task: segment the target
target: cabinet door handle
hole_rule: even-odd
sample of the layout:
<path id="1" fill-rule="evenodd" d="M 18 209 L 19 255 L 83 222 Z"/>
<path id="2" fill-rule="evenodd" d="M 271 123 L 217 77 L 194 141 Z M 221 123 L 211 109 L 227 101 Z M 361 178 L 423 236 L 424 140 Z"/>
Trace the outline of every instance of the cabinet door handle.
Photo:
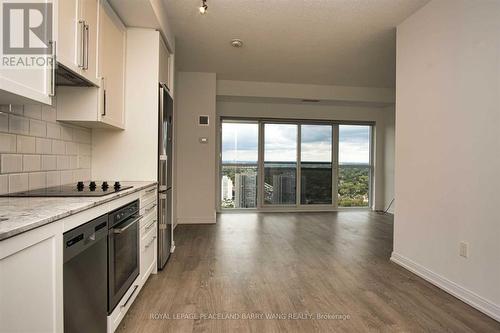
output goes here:
<path id="1" fill-rule="evenodd" d="M 122 308 L 126 307 L 128 303 L 138 288 L 140 286 L 136 285 L 135 285 L 133 290 L 128 298 L 125 303 L 121 306 Z"/>
<path id="2" fill-rule="evenodd" d="M 150 212 L 152 210 L 158 205 L 156 204 L 155 204 L 150 207 L 146 209 L 145 210 L 145 214 Z"/>
<path id="3" fill-rule="evenodd" d="M 84 67 L 84 56 L 85 40 L 85 35 L 84 31 L 85 23 L 82 19 L 78 21 L 78 25 L 80 36 L 80 46 L 78 52 L 78 67 L 83 69 Z"/>
<path id="4" fill-rule="evenodd" d="M 85 35 L 85 53 L 84 60 L 85 58 L 84 65 L 84 70 L 88 70 L 89 68 L 89 25 L 85 23 L 84 27 Z"/>
<path id="5" fill-rule="evenodd" d="M 107 101 L 106 88 L 106 81 L 105 77 L 102 77 L 101 79 L 102 83 L 103 95 L 103 111 L 101 115 L 102 116 L 106 116 Z"/>
<path id="6" fill-rule="evenodd" d="M 56 53 L 57 53 L 56 46 L 56 41 L 51 41 L 52 53 L 51 75 L 51 87 L 49 95 L 51 97 L 55 97 L 56 75 L 57 58 Z"/>
<path id="7" fill-rule="evenodd" d="M 106 100 L 107 96 L 106 95 L 106 89 L 104 89 L 103 94 L 103 104 L 104 102 L 103 112 L 102 116 L 106 116 L 106 109 L 107 105 Z"/>
<path id="8" fill-rule="evenodd" d="M 156 237 L 155 235 L 147 245 L 145 245 L 145 248 L 149 248 L 153 243 L 156 239 Z"/>
<path id="9" fill-rule="evenodd" d="M 158 220 L 153 220 L 147 227 L 146 225 L 145 231 L 148 231 L 157 221 Z"/>

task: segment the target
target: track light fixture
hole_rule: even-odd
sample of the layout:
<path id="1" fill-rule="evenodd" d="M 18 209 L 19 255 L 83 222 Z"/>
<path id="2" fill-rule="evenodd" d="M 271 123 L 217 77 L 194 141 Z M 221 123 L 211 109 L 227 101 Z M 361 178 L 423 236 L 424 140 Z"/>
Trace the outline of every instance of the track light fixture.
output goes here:
<path id="1" fill-rule="evenodd" d="M 208 10 L 207 0 L 202 0 L 202 4 L 199 8 L 199 10 L 202 15 L 206 13 Z"/>

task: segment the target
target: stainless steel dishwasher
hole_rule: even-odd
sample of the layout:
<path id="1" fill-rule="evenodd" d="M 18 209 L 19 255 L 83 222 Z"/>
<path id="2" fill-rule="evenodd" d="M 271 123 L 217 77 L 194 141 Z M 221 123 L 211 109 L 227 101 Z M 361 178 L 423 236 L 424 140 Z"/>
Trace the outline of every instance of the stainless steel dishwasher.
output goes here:
<path id="1" fill-rule="evenodd" d="M 63 272 L 64 294 L 64 333 L 81 332 L 91 332 L 95 333 L 106 332 L 107 326 L 107 255 L 108 215 L 104 215 L 83 225 L 64 233 L 64 265 Z"/>

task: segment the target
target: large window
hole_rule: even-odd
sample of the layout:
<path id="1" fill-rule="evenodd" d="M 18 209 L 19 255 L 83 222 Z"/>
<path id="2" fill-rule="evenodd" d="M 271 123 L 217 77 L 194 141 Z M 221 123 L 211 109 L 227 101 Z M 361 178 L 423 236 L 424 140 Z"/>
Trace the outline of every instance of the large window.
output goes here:
<path id="1" fill-rule="evenodd" d="M 258 163 L 258 143 L 259 123 L 223 122 L 222 127 L 221 175 L 221 208 L 253 208 L 257 207 L 257 185 Z"/>
<path id="2" fill-rule="evenodd" d="M 301 204 L 332 204 L 332 125 L 301 125 L 301 157 L 300 161 L 301 171 Z"/>
<path id="3" fill-rule="evenodd" d="M 369 207 L 371 203 L 371 184 L 373 171 L 371 145 L 372 125 L 345 124 L 323 121 L 319 122 L 309 121 L 280 121 L 223 119 L 221 129 L 220 192 L 220 205 L 221 209 L 243 208 L 300 207 L 310 209 L 317 207 Z"/>
<path id="4" fill-rule="evenodd" d="M 296 204 L 296 184 L 297 162 L 297 125 L 291 124 L 272 124 L 266 123 L 264 126 L 264 135 L 265 139 L 264 152 L 264 203 L 271 205 L 292 205 Z"/>
<path id="5" fill-rule="evenodd" d="M 371 168 L 370 157 L 370 148 L 371 126 L 351 125 L 339 125 L 339 164 L 338 187 L 338 207 L 369 207 L 369 202 Z"/>

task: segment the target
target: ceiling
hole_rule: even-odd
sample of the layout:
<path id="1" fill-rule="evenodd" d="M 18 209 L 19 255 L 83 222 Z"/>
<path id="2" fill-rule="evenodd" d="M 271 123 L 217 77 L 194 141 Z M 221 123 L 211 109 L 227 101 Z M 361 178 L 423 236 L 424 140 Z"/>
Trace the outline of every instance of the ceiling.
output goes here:
<path id="1" fill-rule="evenodd" d="M 197 12 L 202 0 L 164 0 L 171 25 L 176 36 L 176 64 L 179 71 L 193 71 L 216 72 L 218 79 L 276 82 L 375 87 L 395 87 L 395 45 L 396 37 L 395 26 L 430 0 L 207 0 L 209 9 L 205 16 Z M 230 46 L 230 40 L 237 37 L 243 40 L 244 46 L 238 50 Z"/>

